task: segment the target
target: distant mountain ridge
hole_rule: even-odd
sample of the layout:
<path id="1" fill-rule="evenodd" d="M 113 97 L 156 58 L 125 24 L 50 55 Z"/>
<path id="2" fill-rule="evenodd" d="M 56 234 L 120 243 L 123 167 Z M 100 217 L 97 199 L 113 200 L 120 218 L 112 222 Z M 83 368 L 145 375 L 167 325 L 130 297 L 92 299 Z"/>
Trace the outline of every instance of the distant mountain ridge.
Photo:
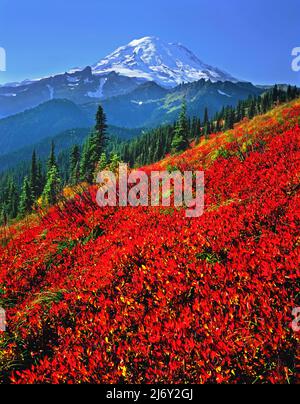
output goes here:
<path id="1" fill-rule="evenodd" d="M 4 155 L 34 144 L 46 138 L 50 138 L 70 129 L 89 128 L 94 124 L 95 114 L 100 102 L 106 113 L 109 125 L 128 129 L 149 128 L 172 122 L 177 118 L 182 100 L 187 99 L 188 115 L 202 117 L 206 106 L 211 116 L 223 107 L 234 106 L 241 100 L 261 94 L 264 90 L 249 83 L 238 81 L 228 73 L 204 63 L 188 49 L 181 44 L 166 43 L 155 37 L 143 37 L 121 47 L 97 63 L 84 69 L 76 68 L 62 74 L 0 86 L 0 155 Z"/>
<path id="2" fill-rule="evenodd" d="M 125 77 L 113 72 L 108 73 L 105 77 L 96 76 L 92 72 L 91 67 L 84 68 L 84 70 L 72 73 L 66 73 L 32 82 L 19 83 L 21 85 L 0 86 L 0 119 L 35 107 L 45 102 L 55 99 L 66 99 L 80 105 L 95 100 L 99 101 L 106 98 L 125 94 L 137 88 L 141 81 L 131 78 Z"/>
<path id="3" fill-rule="evenodd" d="M 224 82 L 229 81 L 235 83 L 239 81 L 220 69 L 209 65 L 203 62 L 188 49 L 181 44 L 167 43 L 156 37 L 146 37 L 131 41 L 128 45 L 119 48 L 105 58 L 93 65 L 83 69 L 77 68 L 64 73 L 35 80 L 25 80 L 20 83 L 10 83 L 0 86 L 0 119 L 37 106 L 42 103 L 55 99 L 67 99 L 80 105 L 95 101 L 105 100 L 112 97 L 125 95 L 131 92 L 145 82 L 153 82 L 167 89 L 172 89 L 181 84 L 202 80 L 214 82 Z"/>
<path id="4" fill-rule="evenodd" d="M 0 155 L 6 154 L 19 149 L 23 147 L 37 142 L 46 137 L 53 137 L 59 133 L 72 128 L 87 128 L 91 126 L 91 122 L 80 108 L 75 104 L 68 100 L 53 100 L 42 104 L 37 107 L 9 117 L 0 120 Z"/>
<path id="5" fill-rule="evenodd" d="M 76 144 L 80 146 L 82 145 L 91 132 L 91 128 L 75 128 L 59 133 L 54 136 L 43 138 L 37 142 L 23 147 L 7 154 L 0 154 L 0 174 L 7 170 L 12 169 L 21 163 L 25 164 L 29 162 L 31 158 L 33 150 L 35 150 L 39 158 L 46 160 L 50 153 L 52 141 L 55 145 L 56 154 L 58 154 L 69 149 Z M 108 132 L 111 137 L 121 140 L 129 140 L 136 136 L 140 133 L 141 129 L 128 129 L 109 126 L 108 128 Z"/>
<path id="6" fill-rule="evenodd" d="M 240 100 L 246 99 L 250 96 L 255 97 L 261 95 L 265 90 L 258 88 L 250 83 L 214 82 L 202 80 L 196 82 L 184 84 L 168 90 L 159 86 L 153 82 L 149 82 L 141 85 L 130 93 L 117 97 L 102 100 L 101 103 L 107 115 L 110 124 L 117 126 L 133 128 L 136 127 L 154 127 L 161 124 L 173 122 L 177 119 L 183 99 L 187 101 L 187 108 L 189 116 L 194 116 L 203 117 L 204 111 L 207 106 L 210 116 L 212 116 L 226 106 L 236 106 Z M 95 114 L 97 107 L 97 102 L 92 102 L 81 106 L 91 120 Z"/>
<path id="7" fill-rule="evenodd" d="M 186 98 L 188 115 L 202 117 L 206 106 L 211 116 L 226 106 L 236 106 L 238 102 L 251 96 L 258 96 L 264 91 L 248 83 L 214 82 L 202 80 L 182 85 L 169 89 L 164 88 L 153 82 L 142 83 L 132 91 L 126 94 L 102 100 L 101 103 L 107 116 L 109 124 L 115 127 L 139 130 L 139 128 L 151 128 L 166 123 L 170 123 L 176 120 L 183 100 Z M 46 138 L 54 137 L 58 134 L 71 129 L 80 128 L 91 128 L 94 124 L 95 114 L 99 104 L 98 100 L 81 105 L 65 99 L 53 99 L 36 107 L 0 120 L 0 155 L 8 154 L 24 147 L 32 145 Z"/>

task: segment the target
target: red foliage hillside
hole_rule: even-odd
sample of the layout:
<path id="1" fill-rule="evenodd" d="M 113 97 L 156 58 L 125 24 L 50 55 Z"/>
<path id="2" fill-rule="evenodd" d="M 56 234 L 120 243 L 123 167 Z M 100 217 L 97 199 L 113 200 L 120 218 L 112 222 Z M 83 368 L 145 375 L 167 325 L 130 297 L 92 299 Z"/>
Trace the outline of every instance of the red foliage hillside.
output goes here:
<path id="1" fill-rule="evenodd" d="M 200 169 L 205 170 L 205 214 L 198 219 L 186 219 L 183 210 L 159 208 L 98 208 L 94 201 L 94 191 L 70 200 L 65 208 L 53 208 L 43 219 L 31 218 L 7 230 L 5 236 L 12 239 L 0 248 L 0 305 L 6 309 L 8 330 L 0 335 L 0 376 L 3 382 L 26 383 L 167 383 L 287 383 L 296 381 L 299 334 L 292 330 L 292 310 L 299 305 L 300 243 L 299 177 L 300 173 L 300 100 L 252 120 L 243 122 L 231 131 L 213 136 L 179 156 L 171 157 L 144 170 L 161 168 Z"/>

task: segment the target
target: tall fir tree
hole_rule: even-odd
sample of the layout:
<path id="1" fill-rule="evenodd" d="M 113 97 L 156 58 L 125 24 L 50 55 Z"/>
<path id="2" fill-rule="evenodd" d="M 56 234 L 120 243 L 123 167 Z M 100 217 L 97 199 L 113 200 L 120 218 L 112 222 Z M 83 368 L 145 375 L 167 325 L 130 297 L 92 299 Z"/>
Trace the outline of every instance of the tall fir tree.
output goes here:
<path id="1" fill-rule="evenodd" d="M 8 217 L 6 207 L 7 206 L 3 205 L 0 210 L 0 226 L 7 226 L 8 222 Z"/>
<path id="2" fill-rule="evenodd" d="M 94 165 L 92 161 L 91 154 L 92 149 L 91 142 L 91 137 L 89 137 L 86 141 L 83 147 L 83 148 L 80 161 L 80 179 L 81 181 L 85 181 L 91 183 L 93 180 Z"/>
<path id="3" fill-rule="evenodd" d="M 255 100 L 250 100 L 250 102 L 248 110 L 248 118 L 251 119 L 255 116 L 256 112 L 256 104 Z"/>
<path id="4" fill-rule="evenodd" d="M 189 134 L 189 128 L 187 116 L 187 107 L 185 99 L 182 104 L 181 111 L 175 129 L 174 136 L 172 142 L 172 152 L 175 153 L 186 150 L 188 148 L 189 144 L 188 138 Z"/>
<path id="5" fill-rule="evenodd" d="M 80 149 L 78 145 L 74 145 L 71 150 L 70 157 L 70 174 L 69 172 L 70 184 L 75 185 L 79 182 L 80 178 Z"/>
<path id="6" fill-rule="evenodd" d="M 273 88 L 272 99 L 273 97 L 273 102 L 276 103 L 279 99 L 279 89 L 277 83 Z"/>
<path id="7" fill-rule="evenodd" d="M 103 109 L 101 105 L 99 105 L 96 115 L 96 122 L 93 134 L 92 133 L 91 146 L 92 150 L 91 151 L 91 156 L 92 162 L 95 166 L 99 160 L 101 155 L 104 151 L 107 139 L 107 129 L 106 116 Z"/>
<path id="8" fill-rule="evenodd" d="M 47 174 L 47 179 L 45 187 L 42 196 L 42 202 L 43 206 L 47 206 L 56 204 L 58 201 L 58 197 L 61 190 L 61 180 L 60 178 L 58 169 L 56 165 L 53 165 Z"/>
<path id="9" fill-rule="evenodd" d="M 32 193 L 29 180 L 28 177 L 25 177 L 22 188 L 20 196 L 19 207 L 19 215 L 24 216 L 32 211 L 33 202 Z"/>
<path id="10" fill-rule="evenodd" d="M 107 121 L 106 116 L 103 109 L 101 105 L 99 105 L 96 115 L 96 121 L 95 130 L 97 133 L 98 134 L 100 147 L 104 147 L 107 140 Z"/>
<path id="11" fill-rule="evenodd" d="M 55 153 L 55 144 L 52 140 L 50 154 L 47 163 L 47 173 L 53 166 L 57 166 L 56 158 Z"/>
<path id="12" fill-rule="evenodd" d="M 11 178 L 9 183 L 8 192 L 7 209 L 7 213 L 9 218 L 12 219 L 16 218 L 18 214 L 18 210 L 19 198 L 17 188 L 14 180 Z"/>
<path id="13" fill-rule="evenodd" d="M 112 153 L 111 157 L 110 155 L 110 160 L 109 167 L 110 171 L 115 172 L 119 169 L 119 165 L 121 162 L 120 156 L 118 154 L 114 153 Z"/>
<path id="14" fill-rule="evenodd" d="M 208 109 L 206 106 L 204 113 L 203 124 L 203 132 L 206 139 L 211 132 L 210 127 L 210 123 Z"/>
<path id="15" fill-rule="evenodd" d="M 84 145 L 82 154 L 80 162 L 80 178 L 82 181 L 93 182 L 95 171 L 100 158 L 105 149 L 107 138 L 107 129 L 106 116 L 101 106 L 99 106 L 97 111 L 96 118 L 96 123 L 93 132 L 87 140 Z"/>
<path id="16" fill-rule="evenodd" d="M 61 190 L 62 182 L 60 176 L 55 154 L 55 147 L 54 142 L 52 142 L 50 154 L 47 164 L 47 168 L 46 181 L 41 197 L 42 197 L 42 205 L 47 206 L 57 203 L 59 194 Z"/>
<path id="17" fill-rule="evenodd" d="M 106 153 L 102 153 L 100 157 L 100 159 L 98 163 L 97 170 L 102 171 L 103 171 L 107 168 L 108 164 Z"/>
<path id="18" fill-rule="evenodd" d="M 38 160 L 38 176 L 37 174 L 38 182 L 38 196 L 40 196 L 42 194 L 45 183 L 45 176 L 43 170 L 43 166 L 41 160 Z"/>
<path id="19" fill-rule="evenodd" d="M 35 150 L 34 150 L 32 155 L 31 168 L 29 181 L 33 200 L 36 200 L 40 195 L 40 185 L 39 170 L 37 158 Z"/>

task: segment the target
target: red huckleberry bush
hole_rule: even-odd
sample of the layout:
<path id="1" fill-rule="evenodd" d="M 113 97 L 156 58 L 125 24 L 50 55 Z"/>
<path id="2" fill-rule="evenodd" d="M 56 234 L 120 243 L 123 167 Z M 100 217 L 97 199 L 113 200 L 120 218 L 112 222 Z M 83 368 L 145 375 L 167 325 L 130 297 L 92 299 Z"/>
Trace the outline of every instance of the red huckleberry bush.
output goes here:
<path id="1" fill-rule="evenodd" d="M 269 114 L 245 121 L 226 133 L 212 135 L 181 155 L 169 156 L 159 163 L 144 168 L 145 172 L 173 167 L 183 170 L 205 170 L 205 214 L 198 218 L 186 219 L 184 209 L 144 207 L 100 208 L 95 203 L 95 187 L 71 199 L 63 206 L 54 207 L 42 218 L 33 216 L 3 231 L 0 252 L 0 305 L 7 310 L 7 331 L 0 334 L 0 377 L 3 383 L 288 383 L 296 382 L 299 353 L 299 334 L 292 329 L 292 310 L 299 305 L 300 246 L 300 205 L 299 190 L 300 162 L 299 144 L 300 136 L 300 100 L 275 109 Z"/>

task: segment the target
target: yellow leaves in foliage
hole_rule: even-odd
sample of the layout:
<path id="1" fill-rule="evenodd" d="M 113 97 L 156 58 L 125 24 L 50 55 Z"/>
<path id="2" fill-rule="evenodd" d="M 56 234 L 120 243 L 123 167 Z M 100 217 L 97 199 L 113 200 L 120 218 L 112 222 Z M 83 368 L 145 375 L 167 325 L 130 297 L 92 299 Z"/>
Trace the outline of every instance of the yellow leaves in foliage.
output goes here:
<path id="1" fill-rule="evenodd" d="M 89 185 L 89 184 L 84 182 L 74 186 L 68 186 L 63 189 L 62 194 L 64 198 L 69 199 L 73 198 L 80 193 L 86 189 L 88 189 Z"/>
<path id="2" fill-rule="evenodd" d="M 125 297 L 123 296 L 120 297 L 121 302 L 122 302 L 128 305 L 129 306 L 133 304 L 134 302 L 134 300 L 132 299 L 123 298 Z"/>
<path id="3" fill-rule="evenodd" d="M 73 189 L 75 188 L 69 187 L 65 187 L 63 190 L 63 196 L 66 198 L 71 198 L 75 196 L 76 194 L 75 190 Z"/>
<path id="4" fill-rule="evenodd" d="M 121 366 L 120 369 L 122 373 L 122 376 L 125 377 L 126 377 L 127 373 L 127 369 L 126 366 Z"/>

